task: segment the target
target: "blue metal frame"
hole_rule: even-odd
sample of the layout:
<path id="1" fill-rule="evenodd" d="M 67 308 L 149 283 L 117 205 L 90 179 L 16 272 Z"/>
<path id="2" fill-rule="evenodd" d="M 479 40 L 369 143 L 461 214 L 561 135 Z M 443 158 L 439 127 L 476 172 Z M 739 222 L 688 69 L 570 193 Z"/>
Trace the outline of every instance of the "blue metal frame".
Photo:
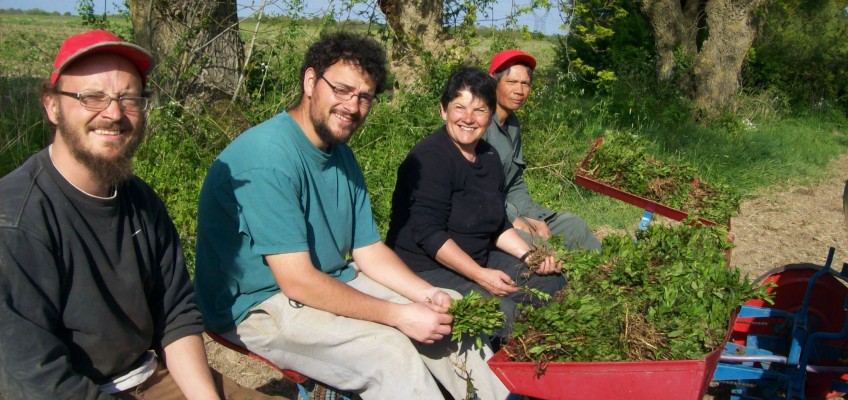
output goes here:
<path id="1" fill-rule="evenodd" d="M 836 274 L 830 268 L 833 260 L 834 248 L 830 248 L 825 266 L 813 274 L 807 283 L 804 297 L 799 308 L 794 312 L 760 307 L 742 306 L 738 314 L 738 318 L 783 318 L 785 326 L 791 326 L 791 335 L 787 338 L 750 335 L 743 346 L 732 343 L 726 345 L 713 376 L 714 381 L 738 384 L 731 394 L 731 400 L 765 399 L 769 400 L 788 399 L 804 400 L 808 372 L 848 372 L 848 367 L 815 366 L 810 363 L 838 359 L 844 351 L 821 343 L 827 340 L 848 338 L 848 317 L 839 332 L 815 332 L 810 324 L 808 312 L 816 280 L 828 273 L 848 282 L 848 264 L 844 265 L 840 274 Z M 848 383 L 838 380 L 833 382 L 832 390 L 848 392 Z M 843 310 L 848 310 L 848 295 L 843 302 Z M 749 392 L 757 393 L 755 398 Z"/>

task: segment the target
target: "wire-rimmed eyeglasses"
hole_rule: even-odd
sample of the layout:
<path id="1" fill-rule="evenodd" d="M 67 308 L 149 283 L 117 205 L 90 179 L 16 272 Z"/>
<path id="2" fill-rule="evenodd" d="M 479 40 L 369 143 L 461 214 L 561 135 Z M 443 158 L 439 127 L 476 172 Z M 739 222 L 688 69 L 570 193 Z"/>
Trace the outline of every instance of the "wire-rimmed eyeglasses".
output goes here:
<path id="1" fill-rule="evenodd" d="M 337 99 L 341 101 L 348 101 L 354 97 L 358 97 L 358 102 L 361 107 L 368 108 L 377 100 L 376 96 L 366 93 L 361 93 L 357 94 L 348 89 L 334 85 L 322 75 L 320 77 L 330 88 Z"/>
<path id="2" fill-rule="evenodd" d="M 120 109 L 125 112 L 142 112 L 146 110 L 149 104 L 149 100 L 147 97 L 135 96 L 121 96 L 115 98 L 101 92 L 78 93 L 62 91 L 56 91 L 60 94 L 78 99 L 82 106 L 91 111 L 100 111 L 104 110 L 110 106 L 113 100 L 117 100 Z"/>

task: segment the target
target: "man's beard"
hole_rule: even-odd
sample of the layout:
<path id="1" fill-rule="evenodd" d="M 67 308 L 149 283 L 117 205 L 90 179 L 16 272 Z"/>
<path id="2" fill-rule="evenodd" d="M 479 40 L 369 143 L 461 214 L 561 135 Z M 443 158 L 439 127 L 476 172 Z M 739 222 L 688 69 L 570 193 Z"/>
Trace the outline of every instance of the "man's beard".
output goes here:
<path id="1" fill-rule="evenodd" d="M 346 115 L 352 120 L 353 126 L 350 132 L 346 135 L 341 136 L 335 135 L 328 125 L 327 120 L 332 117 L 332 115 L 322 119 L 316 113 L 316 108 L 312 109 L 311 121 L 316 133 L 321 141 L 329 147 L 348 142 L 354 131 L 358 128 L 361 117 L 357 114 L 352 114 Z"/>
<path id="2" fill-rule="evenodd" d="M 133 174 L 132 156 L 144 137 L 145 118 L 140 119 L 132 134 L 124 144 L 121 153 L 109 158 L 97 154 L 86 148 L 82 142 L 87 132 L 93 128 L 110 129 L 116 126 L 85 126 L 82 130 L 76 129 L 67 122 L 60 111 L 57 115 L 57 130 L 67 144 L 72 156 L 87 168 L 94 178 L 101 183 L 112 186 L 116 186 L 131 179 Z M 121 145 L 107 142 L 106 146 L 116 148 Z"/>

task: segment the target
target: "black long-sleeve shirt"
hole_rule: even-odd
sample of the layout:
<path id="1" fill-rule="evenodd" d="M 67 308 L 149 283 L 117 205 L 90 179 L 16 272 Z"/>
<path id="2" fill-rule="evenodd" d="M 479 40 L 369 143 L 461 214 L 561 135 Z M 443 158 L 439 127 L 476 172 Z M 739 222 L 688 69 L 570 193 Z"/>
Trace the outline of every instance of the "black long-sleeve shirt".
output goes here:
<path id="1" fill-rule="evenodd" d="M 435 255 L 448 239 L 453 239 L 459 247 L 481 265 L 486 265 L 488 254 L 496 238 L 511 226 L 506 217 L 504 206 L 503 173 L 497 152 L 487 142 L 479 141 L 475 149 L 476 161 L 472 163 L 467 160 L 451 140 L 446 130 L 442 128 L 415 145 L 399 168 L 392 203 L 392 212 L 387 242 L 413 271 L 423 271 L 442 267 L 435 259 Z"/>
<path id="2" fill-rule="evenodd" d="M 89 197 L 69 184 L 54 167 L 46 149 L 27 160 L 23 165 L 0 180 L 0 338 L 0 392 L 7 399 L 72 399 L 111 398 L 99 392 L 99 385 L 125 373 L 148 349 L 160 349 L 182 337 L 203 332 L 201 316 L 193 301 L 193 291 L 177 233 L 161 201 L 148 185 L 136 177 L 120 186 L 114 199 Z"/>

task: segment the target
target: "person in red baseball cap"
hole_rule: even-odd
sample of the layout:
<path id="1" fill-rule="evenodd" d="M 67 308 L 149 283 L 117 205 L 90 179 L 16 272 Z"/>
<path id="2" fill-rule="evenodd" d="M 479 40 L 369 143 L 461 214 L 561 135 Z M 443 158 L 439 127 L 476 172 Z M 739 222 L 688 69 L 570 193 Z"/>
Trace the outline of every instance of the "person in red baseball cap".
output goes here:
<path id="1" fill-rule="evenodd" d="M 137 70 L 144 86 L 146 82 L 146 76 L 153 67 L 153 61 L 149 52 L 140 46 L 126 42 L 112 33 L 102 30 L 92 30 L 67 38 L 62 44 L 54 61 L 54 65 L 50 78 L 50 83 L 55 84 L 62 72 L 75 61 L 85 56 L 102 53 L 109 53 L 121 56 L 131 62 Z"/>
<path id="2" fill-rule="evenodd" d="M 149 100 L 144 91 L 146 75 L 153 68 L 151 53 L 108 32 L 95 30 L 68 37 L 59 48 L 51 75 L 42 86 L 41 98 L 48 124 L 54 131 L 53 142 L 0 180 L 0 392 L 5 399 L 166 399 L 264 399 L 273 398 L 242 387 L 209 368 L 201 334 L 204 328 L 176 229 L 160 198 L 144 181 L 133 175 L 131 159 L 143 137 Z"/>
<path id="3" fill-rule="evenodd" d="M 505 177 L 505 187 L 507 191 L 506 206 L 508 218 L 526 242 L 533 244 L 540 238 L 546 240 L 554 236 L 562 236 L 564 245 L 571 249 L 581 248 L 599 250 L 602 244 L 594 235 L 586 222 L 575 214 L 561 211 L 557 212 L 533 201 L 523 177 L 526 166 L 524 161 L 521 137 L 521 126 L 515 112 L 525 105 L 530 93 L 533 74 L 537 64 L 535 58 L 526 52 L 515 49 L 502 51 L 494 55 L 489 65 L 489 73 L 497 82 L 496 92 L 497 100 L 496 111 L 489 126 L 484 134 L 483 139 L 495 148 L 500 155 Z"/>

